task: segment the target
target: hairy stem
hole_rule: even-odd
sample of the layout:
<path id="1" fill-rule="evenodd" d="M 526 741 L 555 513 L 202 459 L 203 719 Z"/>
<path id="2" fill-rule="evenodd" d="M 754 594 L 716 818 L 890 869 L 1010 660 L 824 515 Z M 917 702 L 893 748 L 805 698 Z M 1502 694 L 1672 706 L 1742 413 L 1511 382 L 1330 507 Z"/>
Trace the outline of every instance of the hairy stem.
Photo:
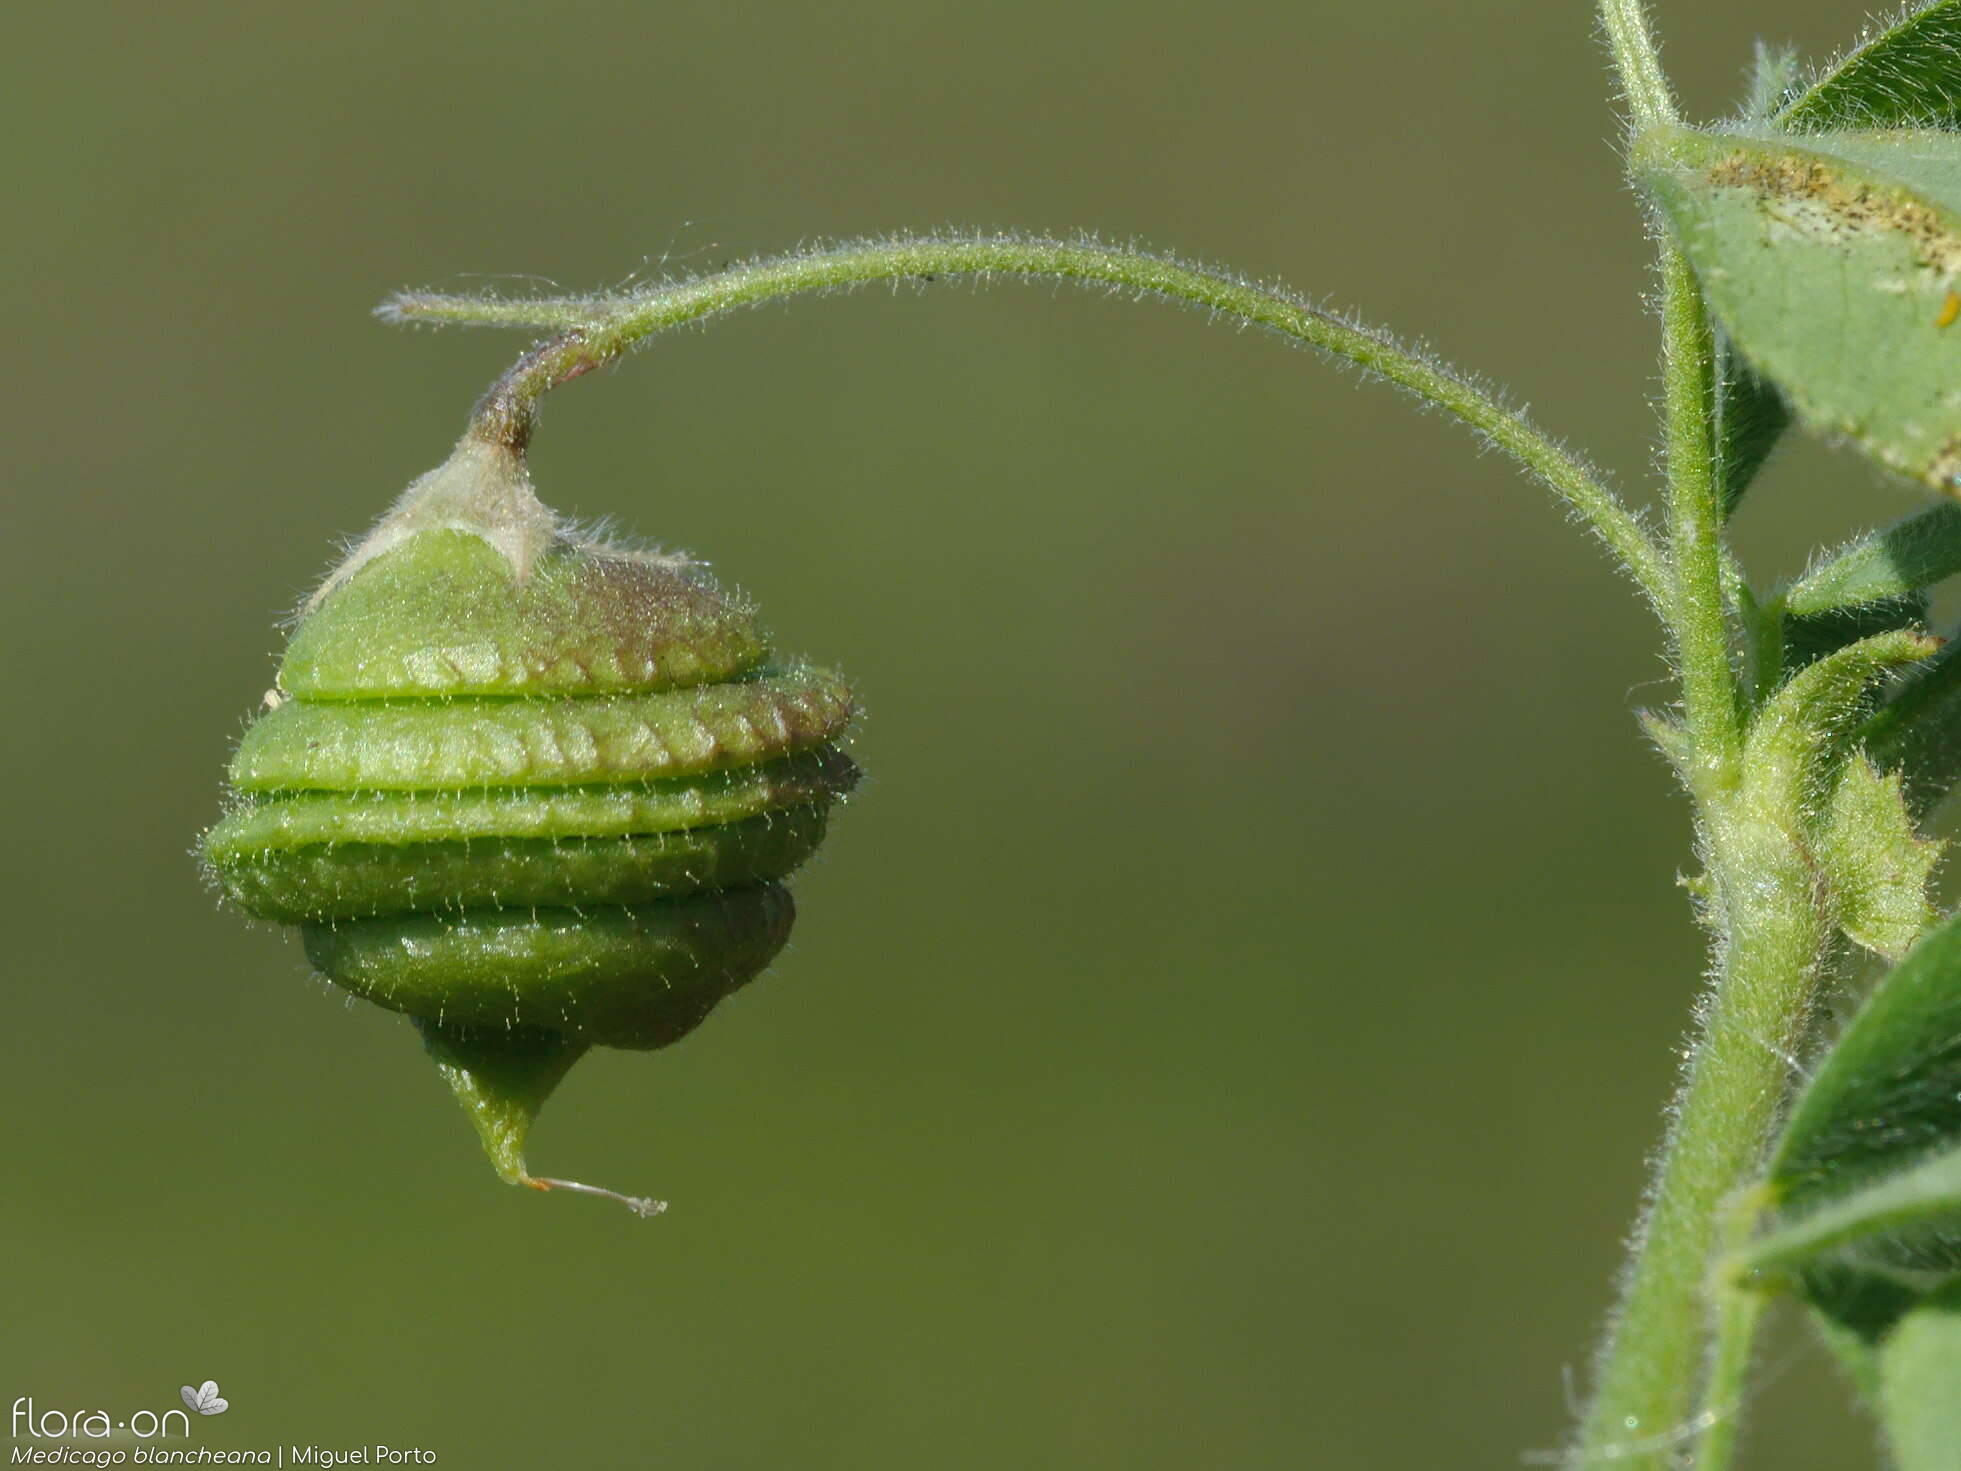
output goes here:
<path id="1" fill-rule="evenodd" d="M 1691 1444 L 1700 1471 L 1726 1468 L 1736 1445 L 1736 1413 L 1759 1313 L 1746 1301 L 1711 1302 L 1706 1284 L 1728 1202 L 1757 1174 L 1790 1084 L 1788 1059 L 1800 1036 L 1831 932 L 1803 846 L 1801 804 L 1780 783 L 1745 780 L 1746 711 L 1770 691 L 1756 688 L 1746 701 L 1732 656 L 1717 440 L 1718 368 L 1714 335 L 1694 272 L 1673 239 L 1664 235 L 1660 246 L 1670 547 L 1676 580 L 1668 618 L 1680 679 L 1700 842 L 1709 870 L 1717 978 L 1698 1015 L 1698 1030 L 1622 1283 L 1619 1308 L 1597 1362 L 1595 1393 L 1570 1457 L 1575 1465 L 1610 1463 L 1658 1471 L 1683 1464 Z M 1635 132 L 1675 121 L 1675 111 L 1640 0 L 1599 0 Z M 1776 619 L 1750 629 L 1755 659 L 1769 674 Z M 1753 617 L 1740 577 L 1729 570 L 1734 604 L 1748 623 Z"/>
<path id="2" fill-rule="evenodd" d="M 386 320 L 545 328 L 557 334 L 528 352 L 488 393 L 477 409 L 474 433 L 521 449 L 532 431 L 539 399 L 554 386 L 609 363 L 651 335 L 680 325 L 779 298 L 881 282 L 929 281 L 948 276 L 1040 278 L 1096 285 L 1193 306 L 1343 358 L 1455 415 L 1549 486 L 1608 546 L 1659 610 L 1672 598 L 1672 579 L 1661 552 L 1638 520 L 1588 466 L 1464 375 L 1374 330 L 1320 309 L 1290 292 L 1147 253 L 1090 242 L 998 235 L 897 237 L 852 243 L 739 265 L 710 275 L 669 282 L 621 295 L 515 301 L 403 292 L 377 310 Z"/>
<path id="3" fill-rule="evenodd" d="M 1688 727 L 1695 751 L 1694 788 L 1706 800 L 1735 788 L 1742 750 L 1742 702 L 1731 657 L 1731 636 L 1725 600 L 1722 490 L 1718 479 L 1715 428 L 1717 393 L 1715 340 L 1698 284 L 1684 254 L 1670 241 L 1663 241 L 1661 265 L 1669 520 L 1676 575 L 1672 625 Z"/>
<path id="4" fill-rule="evenodd" d="M 1696 1471 L 1725 1471 L 1732 1464 L 1741 1429 L 1748 1377 L 1757 1328 L 1769 1304 L 1769 1294 L 1732 1282 L 1725 1282 L 1714 1289 L 1718 1296 L 1714 1348 L 1710 1361 L 1702 1424 L 1702 1439 L 1697 1449 Z M 1738 1254 L 1754 1232 L 1762 1192 L 1746 1192 L 1730 1201 L 1721 1250 L 1726 1259 Z"/>
<path id="5" fill-rule="evenodd" d="M 1678 1464 L 1678 1433 L 1702 1429 L 1729 1413 L 1749 1354 L 1755 1314 L 1725 1313 L 1720 1352 L 1701 1417 L 1695 1414 L 1712 1313 L 1705 1286 L 1731 1196 L 1755 1176 L 1790 1082 L 1790 1065 L 1828 936 L 1817 909 L 1812 875 L 1783 820 L 1738 803 L 1716 813 L 1708 847 L 1729 857 L 1714 867 L 1718 932 L 1732 937 L 1721 949 L 1718 974 L 1653 1184 L 1614 1330 L 1598 1364 L 1595 1396 L 1572 1460 L 1586 1466 L 1607 1462 L 1654 1471 Z M 1716 1455 L 1726 1455 L 1734 1436 L 1718 1435 Z"/>
<path id="6" fill-rule="evenodd" d="M 1677 112 L 1650 29 L 1644 0 L 1600 0 L 1600 15 L 1614 54 L 1615 70 L 1630 112 L 1630 131 L 1676 122 Z"/>

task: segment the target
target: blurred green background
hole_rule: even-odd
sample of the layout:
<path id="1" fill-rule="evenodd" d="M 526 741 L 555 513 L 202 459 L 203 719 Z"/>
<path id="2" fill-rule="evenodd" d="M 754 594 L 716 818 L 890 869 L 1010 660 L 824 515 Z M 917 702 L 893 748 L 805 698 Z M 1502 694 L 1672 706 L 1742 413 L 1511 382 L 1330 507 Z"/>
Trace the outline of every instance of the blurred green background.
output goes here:
<path id="1" fill-rule="evenodd" d="M 1688 863 L 1686 810 L 1629 714 L 1666 693 L 1647 614 L 1546 496 L 1448 422 L 1275 342 L 1155 306 L 1017 285 L 799 303 L 676 337 L 554 399 L 534 462 L 547 500 L 703 555 L 761 602 L 783 646 L 843 667 L 862 687 L 864 786 L 799 889 L 798 936 L 773 972 L 670 1053 L 598 1055 L 573 1074 L 532 1138 L 536 1166 L 673 1200 L 663 1220 L 499 1187 L 405 1022 L 310 982 L 296 944 L 218 911 L 190 861 L 232 738 L 271 680 L 280 616 L 406 481 L 443 457 L 474 396 L 523 340 L 385 330 L 366 311 L 396 285 L 467 288 L 523 271 L 578 289 L 842 234 L 947 224 L 1098 230 L 1279 278 L 1413 333 L 1503 383 L 1645 499 L 1653 429 L 1647 246 L 1620 181 L 1603 53 L 1585 3 L 1036 4 L 216 6 L 42 6 L 13 16 L 0 110 L 12 148 L 0 307 L 11 348 L 4 559 L 7 981 L 0 1402 L 165 1409 L 182 1383 L 217 1378 L 232 1410 L 193 1429 L 204 1446 L 418 1444 L 452 1467 L 1500 1467 L 1558 1443 L 1602 1315 L 1702 966 L 1676 875 Z M 1915 502 L 1846 456 L 1787 448 L 1741 517 L 1744 551 L 1764 576 L 1795 570 L 1810 543 Z M 1857 29 L 1851 6 L 1667 6 L 1668 57 L 1692 113 L 1727 112 L 1758 34 L 1823 54 Z M 1767 1344 L 1753 1465 L 1861 1465 L 1870 1441 L 1821 1354 L 1787 1323 Z"/>

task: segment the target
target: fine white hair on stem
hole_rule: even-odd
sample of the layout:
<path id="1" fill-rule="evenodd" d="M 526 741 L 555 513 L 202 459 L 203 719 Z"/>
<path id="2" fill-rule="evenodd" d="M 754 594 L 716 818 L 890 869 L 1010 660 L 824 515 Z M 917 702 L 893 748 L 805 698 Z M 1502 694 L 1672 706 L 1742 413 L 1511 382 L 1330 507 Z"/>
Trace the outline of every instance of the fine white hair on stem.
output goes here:
<path id="1" fill-rule="evenodd" d="M 472 433 L 521 451 L 534 427 L 538 402 L 551 388 L 617 359 L 661 331 L 801 294 L 835 295 L 875 283 L 918 287 L 942 280 L 1045 279 L 1129 297 L 1178 303 L 1242 328 L 1257 327 L 1391 383 L 1464 422 L 1489 446 L 1503 450 L 1554 492 L 1606 545 L 1659 611 L 1673 600 L 1673 575 L 1650 532 L 1585 461 L 1548 436 L 1488 384 L 1447 364 L 1421 343 L 1404 343 L 1385 330 L 1323 305 L 1290 288 L 1089 235 L 1049 237 L 1008 233 L 943 233 L 871 237 L 810 246 L 781 256 L 753 258 L 704 275 L 667 279 L 624 292 L 522 299 L 402 291 L 376 311 L 385 321 L 542 329 L 554 334 L 527 352 L 480 402 Z"/>

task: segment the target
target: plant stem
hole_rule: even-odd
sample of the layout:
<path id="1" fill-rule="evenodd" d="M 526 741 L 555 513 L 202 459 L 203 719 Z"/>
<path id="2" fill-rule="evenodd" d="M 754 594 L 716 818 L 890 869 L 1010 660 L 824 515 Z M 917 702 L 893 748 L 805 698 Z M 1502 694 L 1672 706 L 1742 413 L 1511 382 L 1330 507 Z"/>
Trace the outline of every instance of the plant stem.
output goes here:
<path id="1" fill-rule="evenodd" d="M 1678 121 L 1675 105 L 1652 37 L 1643 0 L 1600 0 L 1600 15 L 1613 50 L 1615 67 L 1630 113 L 1630 132 Z"/>
<path id="2" fill-rule="evenodd" d="M 1704 1400 L 1703 1437 L 1697 1448 L 1697 1471 L 1725 1471 L 1732 1461 L 1740 1430 L 1756 1329 L 1769 1303 L 1768 1293 L 1727 1280 L 1714 1289 L 1718 1296 L 1715 1339 Z M 1726 1260 L 1738 1254 L 1755 1231 L 1762 1193 L 1745 1192 L 1742 1197 L 1732 1197 L 1721 1251 Z"/>
<path id="3" fill-rule="evenodd" d="M 1621 1304 L 1596 1364 L 1595 1392 L 1570 1462 L 1660 1468 L 1682 1464 L 1682 1448 L 1696 1436 L 1699 1471 L 1726 1467 L 1736 1443 L 1736 1412 L 1759 1313 L 1752 1303 L 1723 1298 L 1711 1355 L 1711 1305 L 1705 1288 L 1726 1205 L 1757 1172 L 1789 1085 L 1787 1058 L 1798 1043 L 1830 930 L 1801 841 L 1802 815 L 1787 783 L 1745 783 L 1745 700 L 1739 687 L 1724 597 L 1723 519 L 1716 449 L 1717 368 L 1713 333 L 1693 270 L 1666 234 L 1660 247 L 1670 545 L 1676 575 L 1669 620 L 1682 689 L 1700 844 L 1709 869 L 1716 972 L 1622 1281 Z M 1611 40 L 1634 132 L 1674 122 L 1676 115 L 1640 0 L 1601 0 L 1600 15 Z"/>
<path id="4" fill-rule="evenodd" d="M 552 387 L 611 362 L 654 333 L 732 310 L 802 293 L 834 291 L 880 281 L 931 281 L 947 276 L 1044 278 L 1100 286 L 1193 306 L 1341 357 L 1449 412 L 1518 461 L 1580 516 L 1626 567 L 1658 610 L 1669 607 L 1673 582 L 1662 555 L 1640 522 L 1588 466 L 1463 374 L 1377 330 L 1315 307 L 1292 292 L 1139 251 L 1089 241 L 998 235 L 903 236 L 858 242 L 739 265 L 714 274 L 664 283 L 623 295 L 511 301 L 403 292 L 377 310 L 386 320 L 546 328 L 558 334 L 529 351 L 483 398 L 473 424 L 473 433 L 521 449 L 531 433 L 539 401 Z"/>
<path id="5" fill-rule="evenodd" d="M 1731 637 L 1724 593 L 1723 513 L 1715 435 L 1717 388 L 1715 340 L 1698 285 L 1687 259 L 1671 240 L 1664 240 L 1661 255 L 1666 431 L 1670 538 L 1676 575 L 1672 627 L 1683 690 L 1685 714 L 1696 757 L 1695 791 L 1705 802 L 1733 789 L 1739 780 L 1742 749 L 1742 703 L 1731 655 Z"/>
<path id="6" fill-rule="evenodd" d="M 1659 1469 L 1676 1463 L 1676 1433 L 1712 1421 L 1691 1419 L 1704 1362 L 1709 1310 L 1705 1289 L 1724 1211 L 1735 1191 L 1754 1176 L 1789 1086 L 1789 1056 L 1796 1047 L 1827 935 L 1815 902 L 1813 876 L 1783 826 L 1737 804 L 1724 803 L 1708 837 L 1715 881 L 1720 968 L 1653 1184 L 1613 1331 L 1597 1366 L 1597 1388 L 1572 1461 Z M 1727 1315 L 1718 1362 L 1722 1374 L 1709 1378 L 1710 1414 L 1722 1415 L 1748 1360 L 1755 1315 Z M 1721 1463 L 1705 1458 L 1696 1464 L 1707 1471 Z"/>

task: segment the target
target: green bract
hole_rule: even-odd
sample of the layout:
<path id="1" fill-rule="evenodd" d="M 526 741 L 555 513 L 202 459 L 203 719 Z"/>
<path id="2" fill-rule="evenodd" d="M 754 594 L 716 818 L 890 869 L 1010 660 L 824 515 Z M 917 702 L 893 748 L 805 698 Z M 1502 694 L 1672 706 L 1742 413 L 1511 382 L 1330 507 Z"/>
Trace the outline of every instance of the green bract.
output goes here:
<path id="1" fill-rule="evenodd" d="M 205 835 L 204 852 L 227 897 L 256 917 L 300 926 L 309 960 L 338 985 L 415 1018 L 505 1179 L 542 1185 L 523 1166 L 524 1127 L 560 1076 L 588 1045 L 651 1049 L 675 1041 L 769 963 L 787 938 L 794 912 L 782 881 L 822 842 L 828 808 L 854 784 L 857 770 L 837 745 L 853 715 L 852 691 L 832 673 L 774 660 L 750 610 L 685 561 L 569 538 L 536 503 L 516 452 L 467 440 L 450 464 L 419 482 L 313 601 L 292 636 L 269 709 L 247 731 L 231 764 L 232 810 Z"/>

